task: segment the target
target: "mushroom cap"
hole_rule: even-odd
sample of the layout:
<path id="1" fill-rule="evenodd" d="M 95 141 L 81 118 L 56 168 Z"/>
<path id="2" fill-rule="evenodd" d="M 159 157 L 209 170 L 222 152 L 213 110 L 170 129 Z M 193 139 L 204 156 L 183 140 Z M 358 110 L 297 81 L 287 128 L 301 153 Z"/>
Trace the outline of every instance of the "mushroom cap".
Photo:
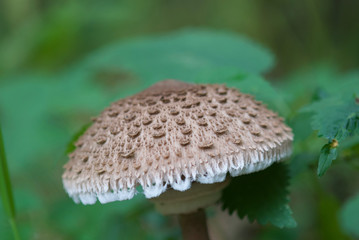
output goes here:
<path id="1" fill-rule="evenodd" d="M 181 191 L 189 189 L 194 181 L 207 184 L 224 181 L 228 172 L 232 177 L 265 169 L 273 163 L 281 160 L 290 155 L 293 136 L 291 129 L 284 124 L 284 120 L 250 95 L 242 93 L 235 89 L 220 85 L 203 85 L 191 84 L 173 80 L 167 80 L 158 83 L 139 93 L 113 103 L 106 108 L 75 144 L 76 148 L 70 155 L 70 161 L 64 166 L 65 171 L 62 177 L 65 189 L 74 200 L 86 204 L 94 204 L 97 199 L 102 203 L 130 199 L 135 195 L 137 186 L 141 185 L 146 198 L 153 198 L 158 196 L 169 188 Z"/>

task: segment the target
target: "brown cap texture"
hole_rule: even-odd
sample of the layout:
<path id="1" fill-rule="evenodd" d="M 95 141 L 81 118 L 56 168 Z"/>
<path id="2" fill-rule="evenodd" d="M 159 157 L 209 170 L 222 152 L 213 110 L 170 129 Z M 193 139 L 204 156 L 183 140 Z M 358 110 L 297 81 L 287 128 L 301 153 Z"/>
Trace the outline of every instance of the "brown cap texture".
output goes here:
<path id="1" fill-rule="evenodd" d="M 203 85 L 191 84 L 173 80 L 167 80 L 158 83 L 140 93 L 113 103 L 101 113 L 76 143 L 76 149 L 71 153 L 69 162 L 64 166 L 65 171 L 62 177 L 65 189 L 74 200 L 86 204 L 93 204 L 98 200 L 102 203 L 130 199 L 135 195 L 137 186 L 141 185 L 146 198 L 157 197 L 168 188 L 183 191 L 189 189 L 194 181 L 207 184 L 224 181 L 227 175 L 236 176 L 261 170 L 291 154 L 292 130 L 283 123 L 283 119 L 249 95 L 223 85 Z"/>

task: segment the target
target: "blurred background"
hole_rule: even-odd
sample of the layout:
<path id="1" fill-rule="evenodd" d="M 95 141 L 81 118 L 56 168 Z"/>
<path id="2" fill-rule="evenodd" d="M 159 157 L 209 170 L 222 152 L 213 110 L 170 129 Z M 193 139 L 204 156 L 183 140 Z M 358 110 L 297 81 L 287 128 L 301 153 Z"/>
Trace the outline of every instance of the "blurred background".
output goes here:
<path id="1" fill-rule="evenodd" d="M 224 1 L 156 0 L 148 1 L 132 0 L 118 1 L 108 0 L 98 1 L 0 0 L 0 116 L 13 188 L 20 234 L 26 239 L 179 239 L 180 231 L 175 218 L 162 216 L 154 211 L 153 206 L 140 195 L 129 201 L 88 206 L 77 205 L 66 195 L 61 182 L 62 167 L 67 161 L 66 150 L 74 134 L 111 102 L 140 90 L 156 81 L 166 78 L 177 78 L 188 81 L 225 83 L 227 78 L 233 75 L 244 74 L 250 78 L 242 87 L 266 102 L 288 120 L 296 135 L 295 152 L 291 162 L 291 206 L 298 224 L 297 228 L 283 230 L 242 220 L 221 211 L 219 206 L 209 209 L 209 225 L 213 239 L 354 239 L 340 221 L 341 206 L 359 189 L 358 164 L 358 140 L 348 143 L 340 161 L 322 178 L 316 177 L 316 167 L 319 151 L 325 140 L 316 137 L 310 128 L 310 116 L 299 109 L 326 94 L 335 94 L 339 82 L 356 82 L 359 78 L 359 2 L 354 0 L 285 1 L 281 0 L 269 1 L 231 0 Z M 11 229 L 0 205 L 0 239 L 12 239 Z M 349 85 L 346 89 L 358 89 L 358 85 Z M 271 83 L 264 82 L 263 77 Z"/>

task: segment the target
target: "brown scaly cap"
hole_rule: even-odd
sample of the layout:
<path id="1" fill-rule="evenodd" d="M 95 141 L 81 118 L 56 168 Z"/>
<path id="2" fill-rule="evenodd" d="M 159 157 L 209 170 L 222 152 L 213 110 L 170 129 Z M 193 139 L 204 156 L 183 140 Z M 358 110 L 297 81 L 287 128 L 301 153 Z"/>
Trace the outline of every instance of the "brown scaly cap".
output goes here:
<path id="1" fill-rule="evenodd" d="M 147 198 L 157 197 L 169 187 L 181 191 L 189 189 L 193 181 L 204 183 L 223 182 L 228 172 L 232 177 L 261 170 L 282 159 L 290 154 L 293 135 L 290 129 L 277 114 L 267 109 L 261 102 L 254 100 L 251 95 L 244 94 L 233 88 L 228 88 L 223 85 L 196 85 L 173 80 L 167 80 L 158 83 L 140 93 L 113 103 L 95 119 L 93 124 L 79 139 L 76 144 L 77 148 L 70 156 L 70 160 L 65 166 L 63 181 L 66 191 L 77 203 L 94 204 L 98 198 L 101 203 L 130 199 L 136 194 L 136 186 L 141 185 Z"/>

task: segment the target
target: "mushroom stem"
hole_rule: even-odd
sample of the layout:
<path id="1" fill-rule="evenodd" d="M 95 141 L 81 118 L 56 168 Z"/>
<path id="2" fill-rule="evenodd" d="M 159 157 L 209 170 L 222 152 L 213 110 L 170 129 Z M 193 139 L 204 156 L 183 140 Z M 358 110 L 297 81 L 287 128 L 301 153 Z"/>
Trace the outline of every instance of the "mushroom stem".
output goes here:
<path id="1" fill-rule="evenodd" d="M 206 215 L 204 210 L 203 209 L 199 209 L 198 211 L 190 213 L 184 214 L 179 214 L 178 216 L 182 231 L 183 240 L 209 240 L 209 238 L 206 220 Z"/>

